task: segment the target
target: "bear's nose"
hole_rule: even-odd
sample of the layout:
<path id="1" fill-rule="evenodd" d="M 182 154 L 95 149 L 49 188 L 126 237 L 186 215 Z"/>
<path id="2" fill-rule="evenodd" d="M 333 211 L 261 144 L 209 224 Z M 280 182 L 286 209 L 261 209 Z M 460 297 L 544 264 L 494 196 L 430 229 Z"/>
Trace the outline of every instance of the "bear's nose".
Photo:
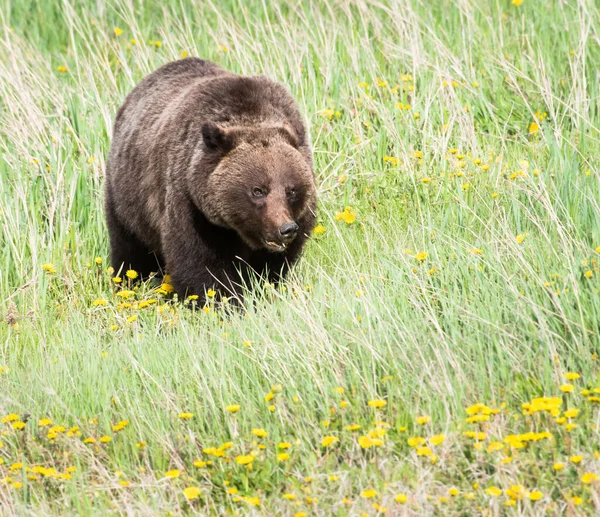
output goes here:
<path id="1" fill-rule="evenodd" d="M 294 237 L 300 227 L 294 221 L 283 224 L 279 229 L 279 232 L 282 237 L 286 239 L 290 239 Z"/>

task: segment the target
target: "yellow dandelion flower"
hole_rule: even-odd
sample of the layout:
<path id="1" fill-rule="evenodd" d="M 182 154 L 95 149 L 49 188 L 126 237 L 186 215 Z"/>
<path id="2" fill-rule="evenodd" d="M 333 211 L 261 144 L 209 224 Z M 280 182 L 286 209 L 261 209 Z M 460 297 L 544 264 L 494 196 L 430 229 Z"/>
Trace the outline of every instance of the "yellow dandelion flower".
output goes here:
<path id="1" fill-rule="evenodd" d="M 183 412 L 178 415 L 178 417 L 179 419 L 186 420 L 192 419 L 194 416 L 194 414 L 189 412 Z"/>
<path id="2" fill-rule="evenodd" d="M 422 262 L 425 261 L 428 256 L 428 252 L 422 251 L 415 254 L 414 258 L 417 260 Z"/>
<path id="3" fill-rule="evenodd" d="M 574 386 L 570 384 L 564 384 L 559 387 L 559 388 L 562 392 L 569 393 L 570 393 L 574 390 Z"/>
<path id="4" fill-rule="evenodd" d="M 183 491 L 185 497 L 189 500 L 193 500 L 198 498 L 201 492 L 201 490 L 197 487 L 193 487 L 192 486 L 185 488 Z"/>
<path id="5" fill-rule="evenodd" d="M 408 501 L 408 497 L 406 494 L 400 493 L 395 496 L 395 501 L 398 503 L 404 504 L 405 503 Z"/>
<path id="6" fill-rule="evenodd" d="M 376 496 L 377 494 L 377 492 L 373 489 L 366 489 L 361 492 L 360 497 L 365 498 L 372 498 Z"/>
<path id="7" fill-rule="evenodd" d="M 575 456 L 574 454 L 574 456 L 570 456 L 569 459 L 572 463 L 578 464 L 579 463 L 583 460 L 583 456 L 579 455 Z"/>
<path id="8" fill-rule="evenodd" d="M 322 447 L 328 447 L 339 441 L 339 438 L 330 435 L 323 437 L 323 438 L 321 442 Z"/>
<path id="9" fill-rule="evenodd" d="M 325 233 L 326 229 L 323 225 L 317 225 L 314 229 L 313 231 L 314 235 L 319 236 Z"/>
<path id="10" fill-rule="evenodd" d="M 236 456 L 235 460 L 237 464 L 244 465 L 248 465 L 254 461 L 255 457 L 251 455 L 238 455 L 240 456 Z"/>
<path id="11" fill-rule="evenodd" d="M 502 490 L 495 486 L 491 486 L 485 490 L 485 493 L 493 497 L 496 497 L 501 495 L 502 494 Z"/>
<path id="12" fill-rule="evenodd" d="M 290 454 L 286 453 L 278 453 L 277 455 L 277 459 L 280 461 L 286 461 L 290 458 Z"/>
<path id="13" fill-rule="evenodd" d="M 268 432 L 264 429 L 260 428 L 253 428 L 252 430 L 252 434 L 260 438 L 264 438 L 268 436 Z"/>
<path id="14" fill-rule="evenodd" d="M 590 484 L 598 480 L 598 475 L 594 473 L 588 472 L 587 472 L 582 475 L 581 480 L 584 484 Z"/>
<path id="15" fill-rule="evenodd" d="M 376 399 L 372 400 L 369 400 L 368 402 L 368 406 L 376 408 L 382 408 L 386 406 L 387 404 L 388 403 L 384 400 Z"/>
<path id="16" fill-rule="evenodd" d="M 177 469 L 173 469 L 166 472 L 165 475 L 166 478 L 178 478 L 180 475 L 180 471 Z"/>
<path id="17" fill-rule="evenodd" d="M 432 421 L 430 416 L 421 416 L 416 419 L 417 424 L 424 425 Z"/>
<path id="18" fill-rule="evenodd" d="M 443 434 L 438 434 L 440 435 L 435 435 L 430 438 L 429 441 L 430 444 L 435 446 L 440 444 L 444 442 L 446 438 L 447 437 Z"/>
<path id="19" fill-rule="evenodd" d="M 105 435 L 101 437 L 100 440 L 101 443 L 107 443 L 111 441 L 112 441 L 112 437 Z"/>
<path id="20" fill-rule="evenodd" d="M 113 30 L 114 33 L 116 37 L 120 36 L 123 32 L 123 30 L 121 28 L 117 27 L 116 26 Z"/>
<path id="21" fill-rule="evenodd" d="M 226 410 L 231 413 L 235 413 L 239 411 L 241 408 L 241 406 L 237 404 L 232 404 L 227 406 L 226 405 Z"/>

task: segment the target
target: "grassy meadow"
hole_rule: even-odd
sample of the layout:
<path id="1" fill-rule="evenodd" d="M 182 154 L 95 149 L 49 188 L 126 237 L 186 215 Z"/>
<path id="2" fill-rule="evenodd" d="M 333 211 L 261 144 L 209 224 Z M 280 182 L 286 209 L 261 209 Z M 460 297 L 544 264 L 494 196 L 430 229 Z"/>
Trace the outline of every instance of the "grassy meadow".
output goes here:
<path id="1" fill-rule="evenodd" d="M 252 0 L 3 0 L 0 4 L 0 515 L 282 515 L 287 516 L 598 515 L 600 508 L 600 14 L 595 0 L 381 0 L 266 1 Z M 111 270 L 103 211 L 103 174 L 115 111 L 136 82 L 163 63 L 188 55 L 208 58 L 240 74 L 265 74 L 290 86 L 310 129 L 320 196 L 319 226 L 292 276 L 279 288 L 258 281 L 242 312 L 213 301 L 206 306 L 173 300 L 168 281 L 140 284 Z"/>

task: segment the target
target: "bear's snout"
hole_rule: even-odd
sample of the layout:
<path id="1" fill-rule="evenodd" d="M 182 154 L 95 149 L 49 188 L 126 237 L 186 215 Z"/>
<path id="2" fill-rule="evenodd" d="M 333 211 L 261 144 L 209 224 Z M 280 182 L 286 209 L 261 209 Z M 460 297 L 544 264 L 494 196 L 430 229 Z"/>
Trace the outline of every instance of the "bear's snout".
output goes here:
<path id="1" fill-rule="evenodd" d="M 299 227 L 295 221 L 285 223 L 279 227 L 279 232 L 280 236 L 286 241 L 288 242 L 294 239 L 298 231 Z"/>

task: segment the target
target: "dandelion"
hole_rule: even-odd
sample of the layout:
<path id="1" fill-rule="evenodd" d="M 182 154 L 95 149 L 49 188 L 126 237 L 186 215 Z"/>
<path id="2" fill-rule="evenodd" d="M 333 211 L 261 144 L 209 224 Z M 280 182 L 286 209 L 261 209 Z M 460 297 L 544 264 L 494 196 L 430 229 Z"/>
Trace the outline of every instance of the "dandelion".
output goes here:
<path id="1" fill-rule="evenodd" d="M 183 412 L 178 415 L 178 417 L 179 419 L 184 420 L 188 420 L 194 417 L 194 414 L 192 413 L 187 412 Z"/>
<path id="2" fill-rule="evenodd" d="M 192 486 L 185 488 L 183 491 L 185 497 L 189 500 L 193 500 L 198 498 L 201 492 L 201 490 L 197 487 L 193 487 Z"/>
<path id="3" fill-rule="evenodd" d="M 253 428 L 252 430 L 252 434 L 260 438 L 264 438 L 268 436 L 268 432 L 264 429 L 260 428 Z"/>
<path id="4" fill-rule="evenodd" d="M 326 229 L 323 225 L 317 225 L 314 229 L 313 231 L 314 235 L 319 236 L 325 233 Z"/>
<path id="5" fill-rule="evenodd" d="M 564 469 L 565 467 L 564 463 L 560 463 L 556 462 L 558 463 L 554 463 L 553 468 L 556 471 L 560 471 Z"/>
<path id="6" fill-rule="evenodd" d="M 516 240 L 518 244 L 524 243 L 523 242 L 527 236 L 527 234 L 520 234 L 516 236 Z"/>
<path id="7" fill-rule="evenodd" d="M 485 493 L 493 497 L 496 497 L 501 495 L 502 494 L 502 490 L 495 486 L 491 486 L 485 490 Z"/>
<path id="8" fill-rule="evenodd" d="M 362 491 L 360 495 L 363 498 L 372 498 L 376 496 L 377 494 L 377 492 L 373 489 L 367 489 L 363 491 Z"/>
<path id="9" fill-rule="evenodd" d="M 582 376 L 578 373 L 572 372 L 568 372 L 564 374 L 563 373 L 563 377 L 567 378 L 566 379 L 571 381 L 579 379 Z"/>
<path id="10" fill-rule="evenodd" d="M 336 213 L 335 218 L 336 221 L 343 220 L 348 226 L 354 223 L 356 219 L 356 215 L 354 210 L 351 206 L 346 206 L 343 212 Z"/>
<path id="11" fill-rule="evenodd" d="M 108 442 L 112 441 L 112 437 L 105 435 L 101 437 L 100 440 L 101 443 L 110 443 Z"/>
<path id="12" fill-rule="evenodd" d="M 538 132 L 540 128 L 539 125 L 535 122 L 531 122 L 530 126 L 529 127 L 529 133 L 532 134 L 536 133 Z"/>
<path id="13" fill-rule="evenodd" d="M 421 262 L 425 261 L 428 256 L 428 252 L 422 251 L 415 254 L 414 258 L 419 261 Z"/>
<path id="14" fill-rule="evenodd" d="M 583 460 L 583 456 L 579 455 L 575 456 L 570 456 L 569 459 L 572 463 L 578 464 L 579 463 Z"/>
<path id="15" fill-rule="evenodd" d="M 518 7 L 519 6 L 523 3 L 524 0 L 512 0 L 512 4 Z"/>
<path id="16" fill-rule="evenodd" d="M 138 277 L 138 273 L 134 270 L 130 270 L 132 269 L 126 271 L 126 277 L 132 280 L 136 279 Z"/>
<path id="17" fill-rule="evenodd" d="M 444 442 L 446 438 L 447 437 L 443 434 L 438 434 L 440 435 L 435 435 L 430 438 L 429 441 L 430 444 L 435 446 L 440 444 Z"/>
<path id="18" fill-rule="evenodd" d="M 277 459 L 280 461 L 286 461 L 290 458 L 290 454 L 288 453 L 278 453 L 277 455 Z"/>
<path id="19" fill-rule="evenodd" d="M 408 497 L 406 494 L 400 493 L 395 496 L 395 501 L 398 503 L 403 504 L 407 502 L 408 501 Z"/>
<path id="20" fill-rule="evenodd" d="M 574 386 L 570 384 L 563 384 L 565 385 L 561 385 L 559 388 L 562 392 L 569 393 L 570 393 L 574 390 Z"/>
<path id="21" fill-rule="evenodd" d="M 240 456 L 236 456 L 235 460 L 237 464 L 244 465 L 248 465 L 252 463 L 254 461 L 255 457 L 251 455 L 238 455 Z"/>
<path id="22" fill-rule="evenodd" d="M 431 421 L 431 417 L 427 416 L 421 416 L 416 419 L 417 423 L 421 425 L 424 425 L 430 422 Z"/>
<path id="23" fill-rule="evenodd" d="M 528 496 L 531 501 L 535 501 L 539 500 L 543 498 L 543 493 L 537 490 L 529 493 Z"/>
<path id="24" fill-rule="evenodd" d="M 587 472 L 582 475 L 581 480 L 584 484 L 590 484 L 598 480 L 598 475 L 594 473 L 588 472 Z"/>
<path id="25" fill-rule="evenodd" d="M 57 67 L 57 71 L 61 73 L 66 73 L 68 69 L 67 68 L 66 66 L 62 65 Z"/>
<path id="26" fill-rule="evenodd" d="M 226 410 L 231 413 L 235 413 L 239 411 L 241 407 L 240 405 L 236 404 L 232 404 L 227 406 L 226 405 Z"/>
<path id="27" fill-rule="evenodd" d="M 373 407 L 378 409 L 381 408 L 385 407 L 387 404 L 388 403 L 384 400 L 376 399 L 372 400 L 369 400 L 368 402 L 368 406 Z"/>
<path id="28" fill-rule="evenodd" d="M 328 447 L 339 441 L 339 438 L 332 436 L 324 436 L 321 442 L 322 447 Z"/>
<path id="29" fill-rule="evenodd" d="M 165 475 L 166 478 L 178 478 L 180 475 L 180 471 L 176 469 L 173 469 L 166 472 Z"/>
<path id="30" fill-rule="evenodd" d="M 11 427 L 16 430 L 22 430 L 25 426 L 26 425 L 24 422 L 20 421 L 16 421 L 11 424 Z"/>
<path id="31" fill-rule="evenodd" d="M 211 288 L 209 288 L 206 293 L 206 296 L 209 298 L 214 298 L 217 293 L 216 292 L 216 291 Z"/>
<path id="32" fill-rule="evenodd" d="M 54 265 L 51 263 L 47 263 L 42 265 L 42 269 L 48 273 L 51 274 L 57 273 L 56 272 Z"/>

